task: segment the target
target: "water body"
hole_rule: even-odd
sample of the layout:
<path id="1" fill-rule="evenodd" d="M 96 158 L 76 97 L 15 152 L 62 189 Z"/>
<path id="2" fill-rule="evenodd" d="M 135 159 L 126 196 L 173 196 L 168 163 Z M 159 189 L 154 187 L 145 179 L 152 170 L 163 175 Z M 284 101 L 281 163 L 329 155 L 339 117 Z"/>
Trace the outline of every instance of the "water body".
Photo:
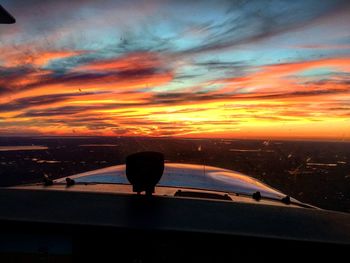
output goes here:
<path id="1" fill-rule="evenodd" d="M 40 146 L 32 145 L 30 146 L 0 146 L 0 152 L 7 151 L 24 151 L 41 150 L 46 150 L 49 148 L 45 146 Z"/>
<path id="2" fill-rule="evenodd" d="M 331 167 L 335 167 L 338 165 L 335 163 L 307 163 L 308 166 L 324 166 Z"/>
<path id="3" fill-rule="evenodd" d="M 31 160 L 39 164 L 47 163 L 48 164 L 54 164 L 61 163 L 61 161 L 53 160 L 42 160 L 35 158 L 34 158 Z"/>
<path id="4" fill-rule="evenodd" d="M 269 150 L 255 149 L 229 149 L 229 151 L 234 152 L 274 152 L 273 150 Z"/>
<path id="5" fill-rule="evenodd" d="M 115 147 L 119 145 L 114 144 L 82 144 L 84 145 L 79 145 L 79 147 Z"/>

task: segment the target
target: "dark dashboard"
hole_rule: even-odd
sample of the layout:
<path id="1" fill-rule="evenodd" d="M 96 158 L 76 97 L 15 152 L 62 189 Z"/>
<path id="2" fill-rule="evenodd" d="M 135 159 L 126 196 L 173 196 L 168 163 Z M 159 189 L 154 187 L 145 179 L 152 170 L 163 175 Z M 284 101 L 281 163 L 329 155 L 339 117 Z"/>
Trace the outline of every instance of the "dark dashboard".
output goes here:
<path id="1" fill-rule="evenodd" d="M 177 262 L 182 261 L 211 262 L 244 260 L 253 261 L 281 261 L 281 254 L 285 258 L 299 260 L 306 257 L 322 256 L 331 259 L 337 258 L 346 253 L 350 247 L 350 215 L 322 210 L 291 207 L 284 205 L 273 205 L 246 203 L 235 200 L 216 200 L 167 196 L 139 196 L 131 194 L 93 192 L 93 187 L 101 189 L 101 185 L 87 186 L 91 191 L 77 191 L 73 188 L 63 191 L 41 187 L 25 189 L 0 189 L 0 206 L 2 207 L 0 215 L 0 262 L 66 262 L 88 260 L 108 261 L 133 262 Z"/>

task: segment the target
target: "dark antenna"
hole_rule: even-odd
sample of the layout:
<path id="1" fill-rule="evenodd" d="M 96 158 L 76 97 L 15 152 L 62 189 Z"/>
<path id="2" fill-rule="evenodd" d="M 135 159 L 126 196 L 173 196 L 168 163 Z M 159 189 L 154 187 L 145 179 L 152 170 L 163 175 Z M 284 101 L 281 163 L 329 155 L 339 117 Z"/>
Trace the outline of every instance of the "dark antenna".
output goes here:
<path id="1" fill-rule="evenodd" d="M 201 152 L 202 156 L 203 166 L 203 176 L 205 177 L 206 172 L 205 167 L 205 159 L 204 152 L 202 150 L 202 145 L 198 145 L 200 146 L 196 149 L 200 152 Z"/>
<path id="2" fill-rule="evenodd" d="M 163 174 L 164 168 L 164 154 L 157 152 L 139 152 L 127 156 L 126 161 L 126 174 L 127 178 L 133 187 L 133 191 L 139 195 L 141 192 L 145 191 L 147 195 L 151 196 L 154 192 L 156 184 L 158 183 Z"/>
<path id="3" fill-rule="evenodd" d="M 0 5 L 0 24 L 14 24 L 16 22 L 15 18 Z"/>

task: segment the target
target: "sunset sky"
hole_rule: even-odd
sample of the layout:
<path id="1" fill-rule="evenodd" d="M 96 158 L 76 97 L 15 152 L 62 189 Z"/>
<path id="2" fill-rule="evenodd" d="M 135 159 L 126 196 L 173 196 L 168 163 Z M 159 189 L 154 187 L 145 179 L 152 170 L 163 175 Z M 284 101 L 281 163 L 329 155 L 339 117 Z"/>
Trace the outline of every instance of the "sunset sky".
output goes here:
<path id="1" fill-rule="evenodd" d="M 50 1 L 27 1 L 5 0 L 0 3 L 18 20 L 15 25 L 0 25 L 0 136 L 17 135 L 78 135 L 208 137 L 237 138 L 350 140 L 350 1 L 325 0 L 275 1 L 246 1 L 242 0 L 212 1 L 98 1 L 90 0 Z"/>

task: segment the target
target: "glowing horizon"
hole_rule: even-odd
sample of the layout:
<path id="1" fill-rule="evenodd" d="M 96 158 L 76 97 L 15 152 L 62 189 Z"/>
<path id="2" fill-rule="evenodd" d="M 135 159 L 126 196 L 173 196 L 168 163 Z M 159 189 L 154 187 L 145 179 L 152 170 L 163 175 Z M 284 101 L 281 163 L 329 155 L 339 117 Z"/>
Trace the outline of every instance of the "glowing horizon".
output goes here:
<path id="1" fill-rule="evenodd" d="M 217 138 L 296 139 L 325 140 L 350 140 L 350 26 L 350 4 L 346 1 L 273 1 L 203 1 L 194 3 L 178 1 L 95 1 L 89 0 L 69 1 L 28 1 L 24 2 L 10 0 L 2 3 L 18 20 L 15 25 L 0 25 L 0 136 L 17 135 L 131 136 Z"/>

